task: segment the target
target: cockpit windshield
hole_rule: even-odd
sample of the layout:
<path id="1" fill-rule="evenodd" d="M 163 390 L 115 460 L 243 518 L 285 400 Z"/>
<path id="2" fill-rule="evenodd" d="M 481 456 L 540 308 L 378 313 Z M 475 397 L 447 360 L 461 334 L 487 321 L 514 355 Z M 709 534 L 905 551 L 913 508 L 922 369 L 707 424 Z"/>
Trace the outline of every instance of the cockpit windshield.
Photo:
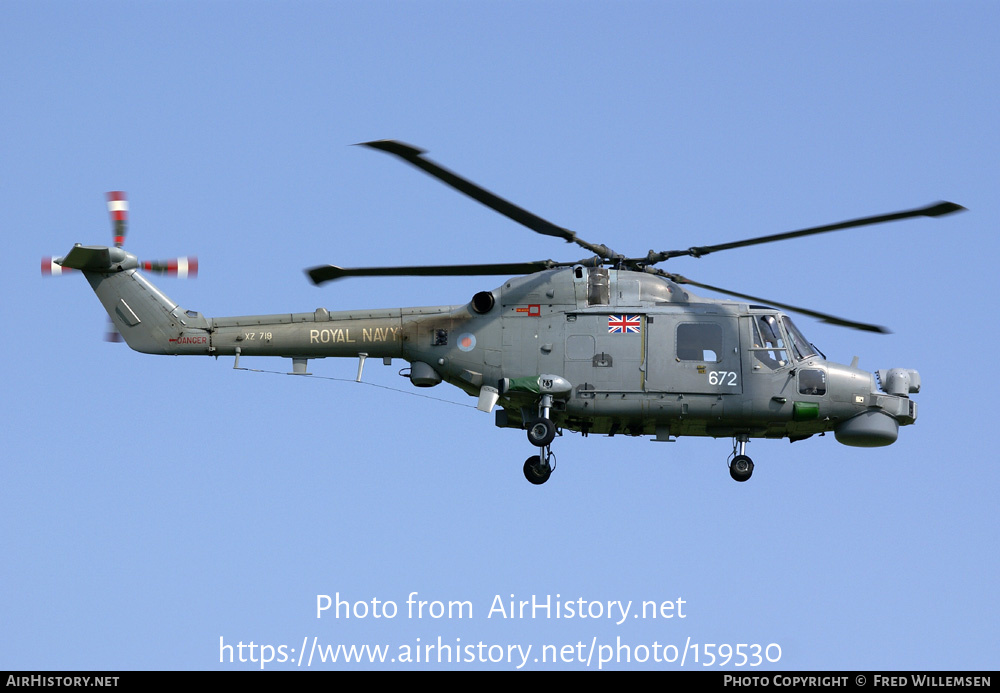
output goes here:
<path id="1" fill-rule="evenodd" d="M 781 319 L 790 340 L 793 352 L 798 360 L 803 360 L 817 354 L 816 350 L 794 324 L 788 316 L 782 315 Z"/>

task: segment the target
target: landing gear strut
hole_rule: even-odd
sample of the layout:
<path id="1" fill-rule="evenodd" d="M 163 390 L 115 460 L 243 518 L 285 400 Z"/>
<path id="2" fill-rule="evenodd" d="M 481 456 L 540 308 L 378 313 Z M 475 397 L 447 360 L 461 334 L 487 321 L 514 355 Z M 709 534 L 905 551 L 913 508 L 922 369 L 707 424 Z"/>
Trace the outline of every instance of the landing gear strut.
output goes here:
<path id="1" fill-rule="evenodd" d="M 550 446 L 556 435 L 556 427 L 549 417 L 553 399 L 551 394 L 543 394 L 539 402 L 538 411 L 538 417 L 527 422 L 527 437 L 530 443 L 539 448 L 540 454 L 527 458 L 522 469 L 526 479 L 532 484 L 541 485 L 547 481 L 555 467 L 554 461 L 555 457 L 551 451 Z"/>
<path id="2" fill-rule="evenodd" d="M 739 482 L 745 482 L 751 477 L 754 466 L 752 459 L 744 453 L 749 436 L 745 434 L 739 434 L 734 439 L 733 457 L 729 464 L 730 475 L 735 480 Z"/>

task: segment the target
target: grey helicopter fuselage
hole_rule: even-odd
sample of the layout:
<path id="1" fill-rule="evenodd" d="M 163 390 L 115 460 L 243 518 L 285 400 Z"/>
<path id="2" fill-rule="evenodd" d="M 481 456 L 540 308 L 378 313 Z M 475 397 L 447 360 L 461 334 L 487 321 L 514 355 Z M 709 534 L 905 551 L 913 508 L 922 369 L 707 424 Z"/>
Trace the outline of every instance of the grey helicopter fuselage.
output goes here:
<path id="1" fill-rule="evenodd" d="M 322 307 L 312 312 L 208 318 L 175 305 L 137 270 L 135 257 L 120 249 L 76 246 L 62 264 L 82 270 L 130 348 L 159 355 L 271 356 L 292 358 L 295 372 L 305 372 L 307 360 L 328 357 L 402 359 L 410 363 L 409 379 L 420 388 L 447 382 L 480 399 L 480 409 L 495 410 L 497 427 L 527 428 L 538 418 L 540 397 L 546 406 L 544 413 L 558 429 L 606 435 L 652 436 L 661 441 L 678 436 L 731 437 L 744 443 L 750 438 L 789 438 L 792 442 L 832 430 L 842 444 L 869 447 L 894 443 L 898 427 L 916 421 L 916 405 L 908 396 L 919 390 L 919 376 L 913 370 L 893 369 L 875 375 L 855 367 L 829 362 L 809 343 L 786 315 L 765 306 L 695 296 L 669 279 L 649 273 L 576 265 L 510 279 L 494 290 L 478 292 L 469 303 L 447 306 L 330 312 Z"/>
<path id="2" fill-rule="evenodd" d="M 832 430 L 843 444 L 874 448 L 896 441 L 899 426 L 914 423 L 918 411 L 908 395 L 920 391 L 920 377 L 914 369 L 894 368 L 871 374 L 856 367 L 830 363 L 779 308 L 852 329 L 885 334 L 883 327 L 709 285 L 655 267 L 665 261 L 909 219 L 944 217 L 965 210 L 960 204 L 943 201 L 921 207 L 722 243 L 656 251 L 632 258 L 538 216 L 427 158 L 423 150 L 395 139 L 360 143 L 391 155 L 535 233 L 577 245 L 592 255 L 574 262 L 546 261 L 344 268 L 330 263 L 305 270 L 314 285 L 356 277 L 511 276 L 500 288 L 476 293 L 468 303 L 446 306 L 332 312 L 322 308 L 307 313 L 211 318 L 179 308 L 137 270 L 188 276 L 198 267 L 195 257 L 140 262 L 124 249 L 128 204 L 124 191 L 107 193 L 115 247 L 76 245 L 65 258 L 43 258 L 42 274 L 60 274 L 68 268 L 82 271 L 107 310 L 117 331 L 133 349 L 149 353 L 224 356 L 272 356 L 292 358 L 292 373 L 306 374 L 310 358 L 343 357 L 359 359 L 358 380 L 367 358 L 402 359 L 410 363 L 408 375 L 414 386 L 429 387 L 445 381 L 478 398 L 477 409 L 496 413 L 496 426 L 523 429 L 539 453 L 524 460 L 523 473 L 530 484 L 545 484 L 556 464 L 550 445 L 561 430 L 608 435 L 651 436 L 666 442 L 678 436 L 732 437 L 729 474 L 740 483 L 751 477 L 754 463 L 745 453 L 750 438 L 787 438 L 792 442 Z M 687 292 L 690 285 L 741 300 L 706 299 Z"/>

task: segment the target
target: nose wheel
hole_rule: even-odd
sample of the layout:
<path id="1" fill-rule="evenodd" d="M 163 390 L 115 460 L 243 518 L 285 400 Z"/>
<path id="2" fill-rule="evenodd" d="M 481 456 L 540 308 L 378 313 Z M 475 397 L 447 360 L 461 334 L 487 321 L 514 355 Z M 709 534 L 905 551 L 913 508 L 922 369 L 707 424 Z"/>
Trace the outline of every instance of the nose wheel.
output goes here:
<path id="1" fill-rule="evenodd" d="M 752 459 L 744 453 L 749 436 L 742 434 L 734 437 L 734 442 L 733 457 L 729 464 L 729 469 L 731 477 L 738 482 L 745 482 L 751 477 L 754 466 Z"/>
<path id="2" fill-rule="evenodd" d="M 541 449 L 541 454 L 530 457 L 526 460 L 523 466 L 523 472 L 526 480 L 535 485 L 540 485 L 546 483 L 555 467 L 555 457 L 548 446 Z"/>
<path id="3" fill-rule="evenodd" d="M 554 439 L 556 434 L 556 428 L 553 422 L 546 418 L 539 418 L 531 421 L 527 429 L 527 437 L 530 443 L 535 446 L 541 448 L 549 446 Z"/>
<path id="4" fill-rule="evenodd" d="M 752 474 L 754 466 L 753 462 L 750 457 L 743 455 L 737 455 L 731 462 L 729 467 L 731 477 L 738 482 L 743 482 L 748 480 Z"/>

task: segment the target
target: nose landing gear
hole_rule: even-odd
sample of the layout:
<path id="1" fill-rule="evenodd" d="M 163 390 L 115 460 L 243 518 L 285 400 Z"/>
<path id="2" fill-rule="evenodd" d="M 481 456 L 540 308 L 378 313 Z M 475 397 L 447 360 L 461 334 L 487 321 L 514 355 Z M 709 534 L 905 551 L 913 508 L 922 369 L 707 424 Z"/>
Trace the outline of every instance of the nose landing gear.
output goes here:
<path id="1" fill-rule="evenodd" d="M 555 457 L 551 451 L 550 445 L 557 433 L 555 424 L 549 419 L 553 398 L 551 394 L 543 394 L 539 402 L 538 417 L 528 422 L 527 429 L 527 437 L 530 443 L 539 448 L 540 454 L 527 458 L 522 469 L 526 479 L 531 483 L 537 485 L 545 484 L 555 467 Z"/>
<path id="2" fill-rule="evenodd" d="M 745 482 L 751 477 L 754 466 L 752 459 L 744 453 L 749 436 L 745 434 L 738 434 L 734 439 L 733 457 L 729 464 L 729 469 L 731 477 L 738 482 Z"/>

